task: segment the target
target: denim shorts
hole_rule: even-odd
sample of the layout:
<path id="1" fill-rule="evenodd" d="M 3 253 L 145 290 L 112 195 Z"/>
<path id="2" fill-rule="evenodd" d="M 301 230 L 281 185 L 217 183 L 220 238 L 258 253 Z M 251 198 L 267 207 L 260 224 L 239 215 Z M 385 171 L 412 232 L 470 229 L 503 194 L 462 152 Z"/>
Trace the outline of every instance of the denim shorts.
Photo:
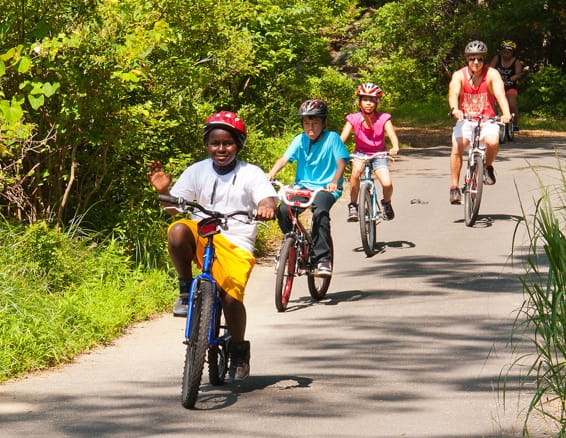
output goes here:
<path id="1" fill-rule="evenodd" d="M 389 167 L 389 162 L 387 157 L 377 157 L 379 158 L 374 158 L 371 162 L 372 170 L 375 171 L 379 169 L 385 168 L 388 169 Z M 365 160 L 368 155 L 361 153 L 357 153 L 353 154 L 355 155 L 354 159 L 358 158 L 361 160 Z"/>

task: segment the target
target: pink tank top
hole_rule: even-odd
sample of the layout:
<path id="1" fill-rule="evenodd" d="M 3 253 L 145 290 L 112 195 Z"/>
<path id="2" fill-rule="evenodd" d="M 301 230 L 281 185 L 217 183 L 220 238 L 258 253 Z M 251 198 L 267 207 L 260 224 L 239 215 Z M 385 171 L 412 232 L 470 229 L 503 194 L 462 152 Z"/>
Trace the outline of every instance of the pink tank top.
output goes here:
<path id="1" fill-rule="evenodd" d="M 385 123 L 392 118 L 389 113 L 376 112 L 376 119 L 371 128 L 366 128 L 363 124 L 363 115 L 359 112 L 346 115 L 346 120 L 352 125 L 354 132 L 355 153 L 371 154 L 386 150 L 384 127 Z"/>
<path id="2" fill-rule="evenodd" d="M 489 91 L 486 78 L 488 69 L 490 67 L 484 69 L 479 86 L 475 88 L 471 85 L 468 79 L 469 75 L 467 67 L 463 67 L 461 70 L 463 78 L 463 92 L 460 97 L 460 108 L 466 115 L 476 115 L 481 114 L 489 117 L 493 117 L 495 116 L 493 95 Z"/>

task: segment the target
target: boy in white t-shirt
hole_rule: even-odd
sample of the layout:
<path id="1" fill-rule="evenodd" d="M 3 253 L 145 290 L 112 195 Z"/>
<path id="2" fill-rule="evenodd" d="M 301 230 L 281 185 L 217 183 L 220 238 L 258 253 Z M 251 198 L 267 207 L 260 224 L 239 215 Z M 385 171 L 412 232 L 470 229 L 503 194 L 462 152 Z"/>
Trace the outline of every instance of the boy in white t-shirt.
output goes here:
<path id="1" fill-rule="evenodd" d="M 203 140 L 209 154 L 209 158 L 188 166 L 170 190 L 172 176 L 165 174 L 162 164 L 157 161 L 151 162 L 148 177 L 158 193 L 196 201 L 208 209 L 226 212 L 237 210 L 257 210 L 257 220 L 274 220 L 276 204 L 276 192 L 263 171 L 257 166 L 237 160 L 237 153 L 244 145 L 247 135 L 245 124 L 236 114 L 228 111 L 221 111 L 208 118 L 204 126 Z M 228 229 L 215 237 L 216 260 L 213 266 L 212 273 L 221 290 L 222 306 L 231 336 L 230 349 L 230 377 L 234 380 L 244 380 L 249 374 L 250 341 L 245 341 L 246 311 L 243 302 L 245 286 L 255 262 L 253 252 L 257 231 L 257 224 L 245 224 L 231 219 Z M 200 269 L 206 239 L 199 236 L 196 229 L 197 221 L 183 218 L 171 224 L 168 230 L 168 243 L 169 253 L 179 278 L 180 294 L 175 303 L 173 315 L 186 317 L 189 291 L 193 277 L 192 270 L 193 261 Z M 198 220 L 198 212 L 192 215 Z"/>

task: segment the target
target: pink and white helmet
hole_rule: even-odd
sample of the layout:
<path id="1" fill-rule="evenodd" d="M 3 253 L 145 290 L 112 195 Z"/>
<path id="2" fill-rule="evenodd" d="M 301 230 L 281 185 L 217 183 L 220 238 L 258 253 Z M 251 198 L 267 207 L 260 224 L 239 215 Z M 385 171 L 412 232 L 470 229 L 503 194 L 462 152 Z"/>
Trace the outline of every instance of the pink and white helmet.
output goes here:
<path id="1" fill-rule="evenodd" d="M 373 97 L 380 98 L 383 96 L 383 92 L 381 88 L 373 83 L 364 83 L 359 86 L 355 94 L 359 97 L 365 96 L 369 96 Z"/>

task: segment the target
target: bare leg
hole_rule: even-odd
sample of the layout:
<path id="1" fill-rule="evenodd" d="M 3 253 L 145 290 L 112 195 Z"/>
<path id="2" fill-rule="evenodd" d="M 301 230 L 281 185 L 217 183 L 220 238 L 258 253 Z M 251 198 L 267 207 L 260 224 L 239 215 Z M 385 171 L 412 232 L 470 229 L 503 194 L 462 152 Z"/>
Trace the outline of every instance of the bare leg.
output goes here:
<path id="1" fill-rule="evenodd" d="M 390 172 L 388 168 L 382 168 L 375 171 L 376 176 L 382 187 L 383 193 L 383 201 L 387 203 L 391 202 L 393 192 L 393 188 L 391 176 Z"/>
<path id="2" fill-rule="evenodd" d="M 192 280 L 192 262 L 195 256 L 196 245 L 194 237 L 191 231 L 186 225 L 180 223 L 175 225 L 169 230 L 168 237 L 168 246 L 170 257 L 180 279 L 187 280 Z"/>
<path id="3" fill-rule="evenodd" d="M 486 144 L 486 161 L 485 166 L 492 166 L 498 153 L 499 145 L 499 140 L 497 136 L 487 136 L 483 139 Z"/>
<path id="4" fill-rule="evenodd" d="M 246 322 L 246 309 L 242 302 L 237 300 L 223 291 L 221 291 L 222 305 L 226 321 L 229 328 L 232 342 L 242 342 L 245 336 Z"/>
<path id="5" fill-rule="evenodd" d="M 459 187 L 460 174 L 463 161 L 462 154 L 466 147 L 467 147 L 468 141 L 463 138 L 458 138 L 453 140 L 451 154 L 450 158 L 451 180 L 451 188 Z"/>
<path id="6" fill-rule="evenodd" d="M 363 166 L 356 166 L 355 163 L 352 167 L 352 171 L 350 179 L 350 202 L 355 205 L 359 204 L 358 203 L 358 199 L 360 186 L 360 177 L 363 170 Z M 356 163 L 356 161 L 353 162 Z"/>
<path id="7" fill-rule="evenodd" d="M 509 105 L 510 111 L 513 115 L 514 113 L 513 120 L 514 124 L 518 126 L 519 118 L 519 113 L 517 95 L 513 94 L 506 94 Z"/>

